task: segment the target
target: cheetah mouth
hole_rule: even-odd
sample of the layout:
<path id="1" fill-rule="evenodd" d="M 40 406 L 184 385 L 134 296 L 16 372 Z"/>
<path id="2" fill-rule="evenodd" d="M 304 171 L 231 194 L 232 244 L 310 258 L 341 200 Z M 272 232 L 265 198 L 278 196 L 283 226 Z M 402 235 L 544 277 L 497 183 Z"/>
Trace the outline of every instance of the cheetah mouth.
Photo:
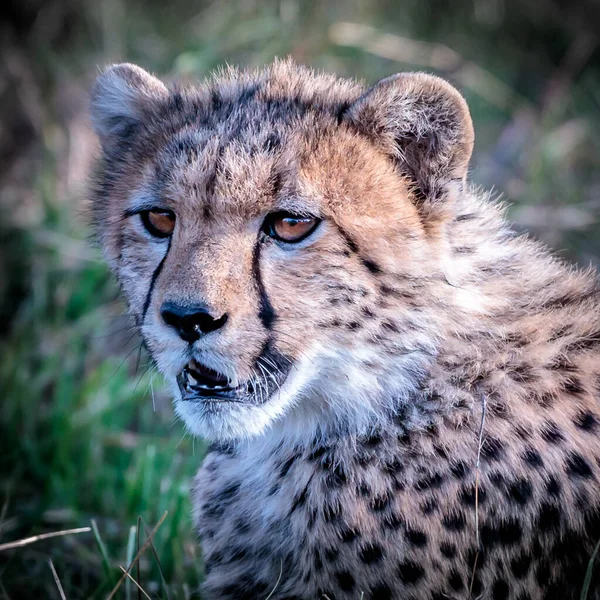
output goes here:
<path id="1" fill-rule="evenodd" d="M 260 405 L 266 403 L 283 385 L 293 364 L 292 360 L 273 348 L 267 343 L 255 361 L 252 369 L 253 375 L 247 380 L 233 386 L 228 377 L 194 359 L 188 362 L 176 378 L 182 401 L 210 403 L 234 403 Z"/>
<path id="2" fill-rule="evenodd" d="M 232 386 L 229 381 L 228 377 L 192 359 L 186 365 L 177 378 L 177 381 L 183 401 L 203 400 L 237 401 L 236 400 L 241 391 L 248 392 L 248 386 Z"/>

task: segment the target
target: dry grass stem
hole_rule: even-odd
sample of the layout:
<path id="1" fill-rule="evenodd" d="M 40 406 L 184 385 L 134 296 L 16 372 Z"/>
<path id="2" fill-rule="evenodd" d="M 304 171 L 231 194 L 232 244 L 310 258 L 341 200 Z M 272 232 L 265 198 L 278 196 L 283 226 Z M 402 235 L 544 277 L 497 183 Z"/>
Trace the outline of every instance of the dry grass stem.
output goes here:
<path id="1" fill-rule="evenodd" d="M 91 527 L 81 527 L 83 528 L 78 528 L 42 534 L 2 544 L 0 544 L 0 552 L 25 546 L 42 540 L 76 534 L 91 532 Z"/>
<path id="2" fill-rule="evenodd" d="M 165 511 L 163 515 L 158 522 L 149 535 L 147 539 L 139 550 L 129 566 L 113 589 L 107 599 L 107 600 L 111 600 L 115 595 L 131 571 L 132 568 L 136 565 L 142 554 L 150 545 L 153 538 L 164 521 L 167 517 L 168 511 Z"/>
<path id="3" fill-rule="evenodd" d="M 137 587 L 138 591 L 142 593 L 149 600 L 151 600 L 151 598 L 145 591 L 137 581 L 121 566 L 119 566 L 124 575 L 122 576 L 129 578 L 134 584 Z"/>
<path id="4" fill-rule="evenodd" d="M 54 580 L 60 596 L 61 600 L 67 600 L 62 586 L 59 579 L 58 575 L 51 559 L 49 557 L 48 561 Z"/>

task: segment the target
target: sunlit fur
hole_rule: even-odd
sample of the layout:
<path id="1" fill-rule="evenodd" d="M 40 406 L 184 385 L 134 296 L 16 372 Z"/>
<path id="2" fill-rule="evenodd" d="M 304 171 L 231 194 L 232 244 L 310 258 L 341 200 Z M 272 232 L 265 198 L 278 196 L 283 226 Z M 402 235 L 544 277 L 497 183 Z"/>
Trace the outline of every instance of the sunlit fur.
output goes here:
<path id="1" fill-rule="evenodd" d="M 195 88 L 171 89 L 137 67 L 122 64 L 105 70 L 92 92 L 92 118 L 103 147 L 93 197 L 98 235 L 154 361 L 172 387 L 176 411 L 191 432 L 217 441 L 195 483 L 195 508 L 208 568 L 205 598 L 265 598 L 276 585 L 272 598 L 421 598 L 474 597 L 550 599 L 579 597 L 579 581 L 599 532 L 600 443 L 599 439 L 600 315 L 596 274 L 567 267 L 536 243 L 512 231 L 499 204 L 466 181 L 474 131 L 466 105 L 456 90 L 440 79 L 416 73 L 391 77 L 370 88 L 282 61 L 258 71 L 227 70 Z M 192 357 L 237 383 L 253 380 L 258 388 L 253 402 L 221 404 L 183 401 L 174 379 Z M 215 315 L 228 314 L 227 325 L 189 346 L 159 316 L 164 301 L 206 302 Z M 261 232 L 267 214 L 282 210 L 323 219 L 313 234 L 296 245 L 278 243 Z M 177 216 L 171 240 L 152 239 L 131 211 L 151 206 L 169 209 Z M 520 556 L 534 557 L 534 566 L 517 576 Z M 267 347 L 283 357 L 279 364 L 263 353 Z M 286 375 L 282 384 L 271 385 L 273 375 Z"/>

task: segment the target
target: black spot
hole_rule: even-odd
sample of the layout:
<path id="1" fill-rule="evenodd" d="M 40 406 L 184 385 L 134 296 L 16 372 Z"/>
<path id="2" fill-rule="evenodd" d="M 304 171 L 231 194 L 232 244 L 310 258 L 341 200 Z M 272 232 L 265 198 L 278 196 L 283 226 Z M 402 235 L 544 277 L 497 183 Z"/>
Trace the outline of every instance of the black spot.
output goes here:
<path id="1" fill-rule="evenodd" d="M 396 333 L 399 331 L 397 326 L 394 322 L 390 321 L 383 321 L 380 326 L 387 331 L 395 332 Z"/>
<path id="2" fill-rule="evenodd" d="M 492 596 L 493 600 L 507 600 L 509 596 L 509 587 L 506 581 L 499 579 L 494 582 L 492 589 Z"/>
<path id="3" fill-rule="evenodd" d="M 529 439 L 531 435 L 531 430 L 527 427 L 520 425 L 515 426 L 515 431 L 519 438 L 523 440 L 527 440 Z"/>
<path id="4" fill-rule="evenodd" d="M 541 433 L 544 440 L 550 443 L 554 444 L 558 444 L 565 439 L 563 434 L 555 422 L 551 421 L 546 421 L 542 429 Z"/>
<path id="5" fill-rule="evenodd" d="M 369 596 L 369 600 L 392 600 L 392 590 L 386 583 L 381 583 L 372 588 L 371 592 Z"/>
<path id="6" fill-rule="evenodd" d="M 322 571 L 323 567 L 323 561 L 320 554 L 318 550 L 315 550 L 313 558 L 313 564 L 316 571 L 318 572 Z"/>
<path id="7" fill-rule="evenodd" d="M 209 452 L 214 452 L 226 456 L 236 456 L 236 448 L 233 443 L 221 442 L 216 442 L 211 444 L 209 448 Z"/>
<path id="8" fill-rule="evenodd" d="M 319 446 L 315 448 L 314 448 L 307 458 L 311 461 L 316 461 L 318 460 L 327 452 L 328 448 L 324 446 Z"/>
<path id="9" fill-rule="evenodd" d="M 240 482 L 234 482 L 223 489 L 215 496 L 215 500 L 219 503 L 227 503 L 233 500 L 238 493 L 240 488 Z"/>
<path id="10" fill-rule="evenodd" d="M 381 470 L 388 475 L 397 474 L 401 473 L 404 469 L 404 465 L 400 461 L 398 458 L 394 458 L 393 460 L 385 462 L 382 466 Z"/>
<path id="11" fill-rule="evenodd" d="M 471 588 L 471 598 L 478 598 L 482 595 L 483 587 L 480 577 L 476 574 L 473 578 Z"/>
<path id="12" fill-rule="evenodd" d="M 442 475 L 438 473 L 434 473 L 420 479 L 415 483 L 414 488 L 418 491 L 423 491 L 429 489 L 436 488 L 440 487 L 443 483 L 444 479 Z"/>
<path id="13" fill-rule="evenodd" d="M 362 258 L 362 264 L 372 273 L 377 274 L 381 272 L 381 268 L 374 262 L 370 260 Z"/>
<path id="14" fill-rule="evenodd" d="M 348 527 L 344 527 L 340 532 L 340 537 L 344 543 L 348 543 L 352 542 L 357 539 L 360 535 L 358 531 L 352 528 Z"/>
<path id="15" fill-rule="evenodd" d="M 532 559 L 530 555 L 526 553 L 524 553 L 519 556 L 515 557 L 511 560 L 510 567 L 513 574 L 517 579 L 522 579 L 526 577 L 529 571 L 531 565 Z"/>
<path id="16" fill-rule="evenodd" d="M 466 214 L 458 215 L 455 219 L 456 222 L 462 222 L 476 219 L 477 217 L 475 214 L 471 213 L 464 213 Z"/>
<path id="17" fill-rule="evenodd" d="M 323 517 L 326 522 L 330 522 L 334 521 L 340 517 L 342 513 L 342 510 L 340 504 L 336 502 L 332 503 L 326 503 L 323 507 Z"/>
<path id="18" fill-rule="evenodd" d="M 596 428 L 598 423 L 595 415 L 588 411 L 583 411 L 577 415 L 574 421 L 575 426 L 585 431 L 594 431 Z"/>
<path id="19" fill-rule="evenodd" d="M 423 502 L 420 506 L 421 512 L 426 515 L 429 515 L 433 513 L 438 507 L 438 505 L 435 499 L 431 498 L 430 498 Z"/>
<path id="20" fill-rule="evenodd" d="M 363 482 L 357 488 L 358 493 L 363 497 L 370 497 L 372 494 L 372 490 L 370 486 L 367 483 Z"/>
<path id="21" fill-rule="evenodd" d="M 593 473 L 589 464 L 578 452 L 572 452 L 569 456 L 566 463 L 567 472 L 569 476 L 587 478 L 593 477 Z"/>
<path id="22" fill-rule="evenodd" d="M 446 449 L 441 446 L 438 444 L 434 444 L 433 448 L 435 452 L 439 457 L 443 459 L 447 459 L 448 455 Z"/>
<path id="23" fill-rule="evenodd" d="M 414 529 L 407 529 L 405 535 L 406 538 L 412 546 L 421 547 L 426 546 L 428 539 L 426 533 L 422 531 Z"/>
<path id="24" fill-rule="evenodd" d="M 463 479 L 467 475 L 469 471 L 469 467 L 464 461 L 459 461 L 453 464 L 452 464 L 450 468 L 452 473 L 455 477 L 459 479 Z"/>
<path id="25" fill-rule="evenodd" d="M 458 571 L 452 570 L 448 578 L 448 583 L 454 591 L 461 591 L 464 587 L 463 579 L 461 575 Z"/>
<path id="26" fill-rule="evenodd" d="M 381 435 L 377 432 L 373 432 L 369 437 L 365 439 L 364 444 L 366 446 L 372 448 L 376 447 L 381 443 L 382 439 Z"/>
<path id="27" fill-rule="evenodd" d="M 219 503 L 206 503 L 202 506 L 203 516 L 210 520 L 216 520 L 222 517 L 225 511 L 225 506 Z"/>
<path id="28" fill-rule="evenodd" d="M 346 328 L 350 330 L 357 330 L 362 328 L 362 324 L 360 322 L 356 321 L 353 321 L 346 324 Z"/>
<path id="29" fill-rule="evenodd" d="M 440 551 L 445 558 L 452 559 L 456 556 L 457 549 L 453 544 L 446 542 L 442 542 L 440 545 Z"/>
<path id="30" fill-rule="evenodd" d="M 419 581 L 423 577 L 424 573 L 424 569 L 419 565 L 413 562 L 407 561 L 400 564 L 398 568 L 398 574 L 402 582 L 406 584 L 413 584 Z"/>
<path id="31" fill-rule="evenodd" d="M 285 478 L 294 462 L 297 460 L 298 456 L 294 454 L 285 461 L 282 466 L 280 472 L 280 478 Z"/>
<path id="32" fill-rule="evenodd" d="M 551 575 L 551 571 L 549 566 L 547 562 L 543 561 L 544 562 L 540 563 L 535 572 L 536 581 L 539 585 L 543 587 L 543 586 L 547 585 Z"/>
<path id="33" fill-rule="evenodd" d="M 359 556 L 362 562 L 366 564 L 371 564 L 379 562 L 383 556 L 383 551 L 380 545 L 374 544 L 369 544 L 361 549 L 359 552 Z"/>
<path id="34" fill-rule="evenodd" d="M 555 497 L 560 495 L 561 490 L 561 486 L 559 482 L 555 476 L 551 475 L 548 480 L 546 486 L 546 490 L 548 494 Z"/>
<path id="35" fill-rule="evenodd" d="M 461 513 L 450 513 L 452 514 L 445 515 L 442 520 L 442 523 L 445 528 L 450 531 L 462 531 L 466 524 L 464 515 Z"/>
<path id="36" fill-rule="evenodd" d="M 398 435 L 398 442 L 403 445 L 406 446 L 410 446 L 412 442 L 412 441 L 410 433 L 411 432 L 405 431 Z M 397 421 L 405 418 L 400 416 L 396 418 Z"/>
<path id="37" fill-rule="evenodd" d="M 503 445 L 500 441 L 495 438 L 491 437 L 487 437 L 484 441 L 481 448 L 481 457 L 486 460 L 493 461 L 499 460 L 501 456 L 503 449 Z"/>
<path id="38" fill-rule="evenodd" d="M 308 494 L 308 484 L 299 494 L 294 497 L 290 510 L 290 514 L 297 510 L 298 508 L 303 507 L 306 503 L 307 498 Z"/>
<path id="39" fill-rule="evenodd" d="M 465 504 L 472 507 L 476 506 L 476 501 L 481 505 L 486 501 L 487 495 L 484 488 L 480 485 L 477 490 L 475 484 L 471 485 L 465 486 L 461 489 L 460 495 L 460 499 L 461 503 Z"/>
<path id="40" fill-rule="evenodd" d="M 339 554 L 339 549 L 335 547 L 327 548 L 324 552 L 325 558 L 330 562 L 332 562 L 336 560 Z"/>
<path id="41" fill-rule="evenodd" d="M 507 490 L 507 495 L 509 499 L 521 505 L 526 504 L 531 497 L 532 493 L 532 487 L 530 482 L 527 479 L 521 478 L 510 483 Z"/>
<path id="42" fill-rule="evenodd" d="M 497 544 L 508 546 L 516 544 L 521 540 L 522 534 L 522 529 L 521 525 L 517 520 L 510 519 L 501 522 L 496 526 L 486 524 L 482 526 L 480 531 L 482 543 L 486 547 L 491 547 Z"/>
<path id="43" fill-rule="evenodd" d="M 580 379 L 574 376 L 570 376 L 563 384 L 563 388 L 566 392 L 577 395 L 584 393 L 585 389 Z"/>
<path id="44" fill-rule="evenodd" d="M 387 494 L 375 497 L 370 504 L 370 509 L 376 512 L 380 512 L 386 509 L 390 504 L 392 498 Z"/>
<path id="45" fill-rule="evenodd" d="M 244 518 L 238 518 L 235 523 L 235 528 L 237 533 L 241 535 L 243 535 L 247 533 L 251 530 L 251 525 L 249 521 Z"/>
<path id="46" fill-rule="evenodd" d="M 239 561 L 244 559 L 247 555 L 247 549 L 243 547 L 236 547 L 232 549 L 231 548 L 230 556 L 231 557 L 229 557 L 231 561 Z"/>
<path id="47" fill-rule="evenodd" d="M 400 516 L 393 513 L 386 516 L 383 522 L 383 527 L 387 529 L 397 530 L 405 525 L 404 519 Z"/>
<path id="48" fill-rule="evenodd" d="M 336 464 L 331 473 L 327 477 L 326 481 L 328 486 L 333 487 L 341 487 L 345 485 L 348 481 L 346 473 L 343 468 L 340 464 Z"/>
<path id="49" fill-rule="evenodd" d="M 370 318 L 374 317 L 374 314 L 372 310 L 368 307 L 362 307 L 361 310 L 364 316 Z"/>
<path id="50" fill-rule="evenodd" d="M 560 529 L 561 519 L 561 513 L 556 506 L 543 502 L 540 506 L 540 511 L 538 514 L 536 523 L 537 527 L 540 531 L 554 531 Z"/>
<path id="51" fill-rule="evenodd" d="M 355 586 L 355 579 L 349 571 L 342 571 L 334 573 L 339 586 L 343 591 L 352 591 Z"/>
<path id="52" fill-rule="evenodd" d="M 544 463 L 540 455 L 537 451 L 532 448 L 528 448 L 522 456 L 524 461 L 529 465 L 536 468 L 542 467 Z"/>

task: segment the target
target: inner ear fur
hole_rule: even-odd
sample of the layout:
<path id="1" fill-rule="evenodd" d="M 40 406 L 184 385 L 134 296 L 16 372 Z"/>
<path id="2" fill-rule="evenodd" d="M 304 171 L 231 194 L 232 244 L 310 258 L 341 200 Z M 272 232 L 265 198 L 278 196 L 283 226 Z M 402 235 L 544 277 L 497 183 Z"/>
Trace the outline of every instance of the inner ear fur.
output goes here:
<path id="1" fill-rule="evenodd" d="M 383 79 L 368 90 L 349 107 L 344 117 L 350 123 L 373 141 L 375 145 L 394 158 L 400 172 L 410 179 L 415 196 L 421 204 L 437 204 L 444 200 L 456 183 L 462 184 L 465 180 L 474 142 L 473 125 L 466 101 L 454 87 L 441 78 L 423 73 L 402 73 Z"/>
<path id="2" fill-rule="evenodd" d="M 146 119 L 151 118 L 158 103 L 168 96 L 168 91 L 165 85 L 158 79 L 138 66 L 127 63 L 108 66 L 97 78 L 90 94 L 90 113 L 93 126 L 101 141 L 104 146 L 110 146 L 113 142 L 117 142 L 128 136 L 135 127 Z"/>

